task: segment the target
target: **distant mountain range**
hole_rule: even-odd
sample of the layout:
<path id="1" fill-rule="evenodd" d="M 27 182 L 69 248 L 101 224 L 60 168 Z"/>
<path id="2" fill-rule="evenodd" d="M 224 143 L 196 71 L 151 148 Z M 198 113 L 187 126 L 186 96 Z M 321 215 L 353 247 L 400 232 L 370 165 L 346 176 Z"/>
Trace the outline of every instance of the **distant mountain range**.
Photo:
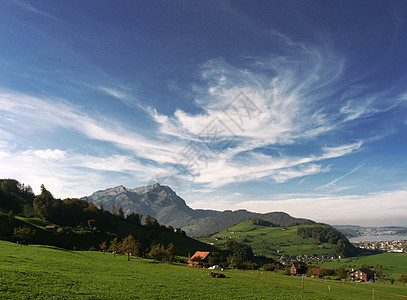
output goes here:
<path id="1" fill-rule="evenodd" d="M 170 187 L 157 184 L 132 189 L 128 189 L 123 186 L 119 186 L 96 192 L 86 198 L 97 206 L 103 205 L 105 209 L 112 211 L 112 204 L 118 209 L 121 206 L 126 216 L 132 212 L 141 213 L 145 216 L 149 215 L 157 219 L 159 223 L 177 228 L 181 228 L 186 231 L 188 235 L 195 236 L 206 236 L 229 228 L 236 224 L 255 217 L 274 223 L 282 225 L 287 225 L 293 223 L 314 222 L 307 219 L 293 217 L 283 212 L 272 212 L 263 214 L 250 212 L 246 210 L 241 210 L 233 211 L 227 210 L 222 212 L 213 210 L 192 209 L 187 205 L 185 201 L 174 192 Z"/>

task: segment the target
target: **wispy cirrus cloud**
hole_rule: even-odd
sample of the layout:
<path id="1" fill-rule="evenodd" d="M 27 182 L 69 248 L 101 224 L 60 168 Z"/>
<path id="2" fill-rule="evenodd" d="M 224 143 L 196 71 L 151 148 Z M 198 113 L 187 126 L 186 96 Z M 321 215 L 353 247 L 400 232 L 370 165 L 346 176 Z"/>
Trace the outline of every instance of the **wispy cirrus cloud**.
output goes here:
<path id="1" fill-rule="evenodd" d="M 331 167 L 323 161 L 349 155 L 361 150 L 366 139 L 352 137 L 337 141 L 331 140 L 329 145 L 314 144 L 310 153 L 303 153 L 275 155 L 265 149 L 272 147 L 296 145 L 313 142 L 321 137 L 344 131 L 342 126 L 390 109 L 400 101 L 390 101 L 404 97 L 396 95 L 391 99 L 391 93 L 368 94 L 361 97 L 363 86 L 346 89 L 342 82 L 346 72 L 346 59 L 338 55 L 327 47 L 312 47 L 293 42 L 289 39 L 275 33 L 288 54 L 245 58 L 238 64 L 234 65 L 221 58 L 210 60 L 201 66 L 201 79 L 193 85 L 189 95 L 195 94 L 194 101 L 200 112 L 188 112 L 178 107 L 172 115 L 161 114 L 157 108 L 141 105 L 127 89 L 115 86 L 99 85 L 93 88 L 132 107 L 137 106 L 157 125 L 157 130 L 153 129 L 143 134 L 137 132 L 137 128 L 130 128 L 123 122 L 112 121 L 107 115 L 91 115 L 81 111 L 81 107 L 72 105 L 69 101 L 0 90 L 0 109 L 3 113 L 4 120 L 18 120 L 12 130 L 28 131 L 49 130 L 61 128 L 78 132 L 88 139 L 106 142 L 120 150 L 130 151 L 142 168 L 148 164 L 155 164 L 156 168 L 168 168 L 175 173 L 182 173 L 187 168 L 196 168 L 194 176 L 178 175 L 186 181 L 212 187 L 220 187 L 235 182 L 248 182 L 267 178 L 279 183 L 298 178 L 329 172 Z M 36 117 L 42 115 L 41 123 Z"/>
<path id="2" fill-rule="evenodd" d="M 39 16 L 48 18 L 58 22 L 64 23 L 66 24 L 65 22 L 57 18 L 52 15 L 45 12 L 36 8 L 32 5 L 23 1 L 15 0 L 13 3 L 26 10 L 32 13 L 39 15 Z"/>
<path id="3" fill-rule="evenodd" d="M 2 92 L 0 95 L 0 110 L 19 121 L 15 126 L 15 130 L 27 130 L 31 131 L 46 130 L 51 130 L 55 128 L 65 128 L 74 130 L 79 132 L 90 139 L 104 141 L 113 144 L 122 149 L 126 149 L 131 151 L 138 157 L 151 160 L 158 163 L 173 163 L 173 152 L 182 150 L 181 145 L 174 144 L 168 145 L 142 136 L 124 127 L 123 124 L 119 124 L 105 117 L 100 116 L 96 117 L 92 117 L 81 111 L 80 107 L 72 105 L 68 101 L 59 99 L 40 98 L 19 93 L 9 92 Z M 36 117 L 41 115 L 41 121 Z"/>
<path id="4" fill-rule="evenodd" d="M 119 100 L 126 105 L 131 108 L 138 108 L 144 111 L 149 108 L 140 103 L 127 89 L 124 88 L 100 86 L 96 89 L 102 92 L 106 95 L 110 96 Z"/>
<path id="5" fill-rule="evenodd" d="M 319 190 L 326 191 L 340 191 L 346 189 L 350 188 L 348 187 L 346 187 L 338 188 L 336 185 L 337 182 L 347 177 L 356 172 L 360 169 L 365 166 L 365 163 L 364 163 L 357 166 L 344 175 L 339 177 L 324 185 L 315 188 L 315 191 Z"/>
<path id="6" fill-rule="evenodd" d="M 37 194 L 41 184 L 45 184 L 50 190 L 54 192 L 56 197 L 79 197 L 90 194 L 99 189 L 112 187 L 112 185 L 126 184 L 132 187 L 136 181 L 147 183 L 147 179 L 158 172 L 167 170 L 150 164 L 141 163 L 136 159 L 129 155 L 123 155 L 97 156 L 78 153 L 72 150 L 50 149 L 37 150 L 15 151 L 0 150 L 0 164 L 2 167 L 0 171 L 0 177 L 5 178 L 18 178 L 20 181 L 31 184 Z"/>
<path id="7" fill-rule="evenodd" d="M 133 98 L 131 96 L 127 94 L 122 91 L 120 91 L 116 89 L 100 86 L 102 87 L 99 87 L 100 90 L 110 96 L 112 96 L 118 99 L 123 100 L 128 100 L 129 98 Z"/>

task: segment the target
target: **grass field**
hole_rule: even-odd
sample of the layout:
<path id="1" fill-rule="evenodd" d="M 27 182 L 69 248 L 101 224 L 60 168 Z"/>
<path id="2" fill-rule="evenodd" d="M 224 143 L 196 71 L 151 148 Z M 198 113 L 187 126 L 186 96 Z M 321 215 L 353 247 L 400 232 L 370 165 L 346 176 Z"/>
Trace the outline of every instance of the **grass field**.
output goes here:
<path id="1" fill-rule="evenodd" d="M 226 239 L 231 238 L 239 242 L 251 245 L 254 253 L 269 256 L 279 251 L 279 255 L 285 254 L 288 255 L 296 255 L 300 254 L 313 256 L 314 255 L 320 256 L 323 255 L 333 255 L 335 245 L 324 243 L 317 244 L 313 238 L 303 238 L 297 235 L 297 228 L 300 226 L 293 226 L 284 228 L 280 227 L 271 227 L 256 225 L 250 220 L 247 220 L 232 227 L 226 230 L 213 235 L 209 238 L 203 238 L 199 240 L 209 243 L 213 243 L 216 245 L 220 245 L 225 243 Z M 322 226 L 320 225 L 300 225 L 303 227 Z M 214 237 L 219 237 L 223 239 L 216 241 Z"/>
<path id="2" fill-rule="evenodd" d="M 371 255 L 358 258 L 350 258 L 342 259 L 338 262 L 336 261 L 321 263 L 318 265 L 321 267 L 333 269 L 343 266 L 348 269 L 355 268 L 359 268 L 365 265 L 369 265 L 374 266 L 378 264 L 384 267 L 384 272 L 390 274 L 395 280 L 402 274 L 407 275 L 407 253 L 382 253 L 380 254 Z"/>
<path id="3" fill-rule="evenodd" d="M 9 242 L 0 241 L 0 299 L 158 299 L 331 299 L 372 299 L 373 288 L 375 292 L 375 299 L 407 299 L 407 289 L 400 286 L 384 286 L 373 284 L 346 283 L 306 278 L 302 289 L 302 279 L 283 275 L 272 272 L 240 271 L 229 270 L 223 272 L 228 278 L 220 279 L 208 277 L 208 270 L 191 268 L 181 265 L 166 264 L 135 257 L 128 262 L 124 256 L 117 255 L 114 259 L 112 254 L 104 254 L 100 252 L 80 251 L 72 251 L 41 245 L 20 246 Z"/>

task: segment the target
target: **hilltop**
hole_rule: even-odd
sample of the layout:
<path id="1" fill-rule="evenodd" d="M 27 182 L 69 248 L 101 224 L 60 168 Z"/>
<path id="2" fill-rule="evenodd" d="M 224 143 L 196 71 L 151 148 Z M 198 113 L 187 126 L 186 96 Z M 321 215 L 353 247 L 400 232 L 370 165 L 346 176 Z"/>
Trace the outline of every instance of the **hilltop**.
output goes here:
<path id="1" fill-rule="evenodd" d="M 74 249 L 87 250 L 91 248 L 98 249 L 100 244 L 110 241 L 117 237 L 122 240 L 130 234 L 142 244 L 142 248 L 146 251 L 156 244 L 162 244 L 166 246 L 171 243 L 175 244 L 175 249 L 179 255 L 186 256 L 197 249 L 209 251 L 218 251 L 215 247 L 203 243 L 186 236 L 183 231 L 162 225 L 154 218 L 147 216 L 143 225 L 140 214 L 132 212 L 125 217 L 120 208 L 112 213 L 102 208 L 98 208 L 92 203 L 85 200 L 69 198 L 63 200 L 54 198 L 52 194 L 42 185 L 42 194 L 35 196 L 30 187 L 20 183 L 16 180 L 10 179 L 0 179 L 0 239 L 16 241 L 15 230 L 21 228 L 27 228 L 31 233 L 26 239 L 32 243 L 52 245 L 68 249 Z"/>
<path id="2" fill-rule="evenodd" d="M 157 184 L 131 189 L 121 186 L 95 192 L 89 196 L 81 198 L 93 203 L 97 206 L 103 205 L 108 210 L 112 212 L 112 205 L 117 208 L 121 206 L 125 214 L 127 214 L 133 211 L 144 215 L 149 215 L 157 219 L 160 223 L 165 225 L 183 229 L 188 235 L 195 236 L 206 236 L 226 229 L 236 224 L 251 218 L 257 217 L 281 225 L 286 225 L 297 222 L 314 222 L 307 219 L 293 217 L 283 212 L 272 212 L 264 214 L 256 213 L 245 210 L 239 210 L 235 211 L 227 210 L 222 212 L 214 210 L 192 209 L 186 204 L 185 200 L 178 196 L 170 187 L 161 185 Z"/>
<path id="3" fill-rule="evenodd" d="M 299 255 L 316 256 L 349 256 L 357 254 L 358 250 L 353 246 L 343 234 L 326 224 L 298 223 L 287 226 L 283 226 L 256 218 L 245 221 L 213 235 L 207 238 L 200 239 L 200 240 L 217 246 L 222 247 L 228 239 L 233 239 L 241 243 L 246 244 L 251 246 L 255 254 L 260 255 L 278 257 L 282 255 L 295 256 Z"/>

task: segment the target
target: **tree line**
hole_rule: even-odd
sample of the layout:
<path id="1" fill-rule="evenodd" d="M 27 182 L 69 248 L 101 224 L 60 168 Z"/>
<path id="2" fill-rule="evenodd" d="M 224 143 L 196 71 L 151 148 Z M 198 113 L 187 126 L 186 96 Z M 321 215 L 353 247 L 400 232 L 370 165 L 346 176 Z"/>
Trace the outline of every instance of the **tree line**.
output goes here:
<path id="1" fill-rule="evenodd" d="M 168 226 L 161 225 L 154 217 L 147 215 L 144 219 L 144 224 L 142 223 L 143 215 L 140 213 L 132 212 L 125 217 L 122 206 L 116 208 L 113 204 L 112 209 L 112 213 L 106 209 L 102 203 L 99 208 L 85 199 L 67 198 L 62 200 L 54 197 L 51 192 L 46 189 L 44 185 L 41 185 L 41 193 L 36 196 L 33 192 L 31 186 L 26 186 L 13 179 L 0 179 L 0 212 L 0 216 L 7 224 L 7 228 L 0 236 L 7 234 L 3 238 L 22 241 L 35 240 L 35 231 L 30 231 L 26 228 L 18 227 L 22 222 L 15 219 L 15 216 L 28 217 L 37 217 L 60 226 L 55 233 L 60 234 L 68 234 L 72 231 L 110 232 L 115 232 L 127 227 L 126 223 L 139 227 L 147 232 L 143 239 L 143 241 L 148 247 L 161 232 L 175 232 L 179 234 L 186 235 L 184 231 Z"/>
<path id="2" fill-rule="evenodd" d="M 330 226 L 326 225 L 327 226 L 313 226 L 301 227 L 301 226 L 297 228 L 297 234 L 303 238 L 312 238 L 318 243 L 327 243 L 336 245 L 335 250 L 335 254 L 339 256 L 344 256 L 344 257 L 357 255 L 358 251 L 357 250 L 342 233 Z"/>

